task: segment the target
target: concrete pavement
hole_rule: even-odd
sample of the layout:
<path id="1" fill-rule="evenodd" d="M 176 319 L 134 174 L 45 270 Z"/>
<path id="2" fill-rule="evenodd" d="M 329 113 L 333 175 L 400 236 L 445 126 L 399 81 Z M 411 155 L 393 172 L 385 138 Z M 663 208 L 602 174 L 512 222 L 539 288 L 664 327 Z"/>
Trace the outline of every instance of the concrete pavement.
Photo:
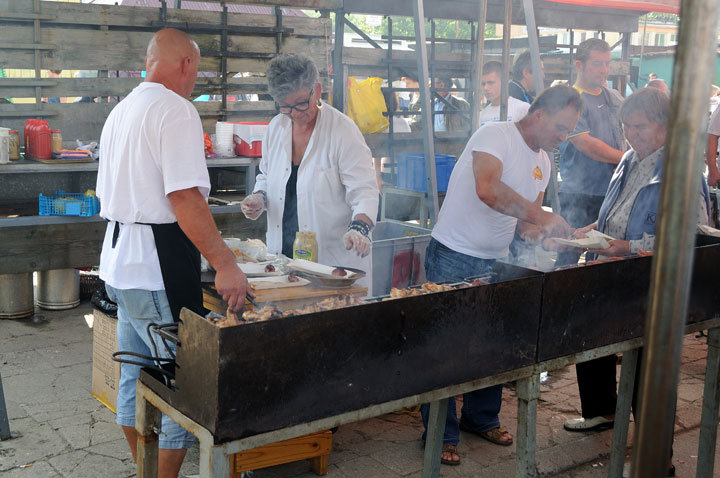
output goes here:
<path id="1" fill-rule="evenodd" d="M 21 477 L 58 478 L 133 477 L 136 470 L 119 426 L 114 424 L 114 414 L 89 394 L 92 365 L 92 308 L 84 301 L 79 307 L 68 311 L 38 311 L 39 320 L 0 320 L 0 368 L 9 414 L 11 431 L 19 437 L 0 443 L 0 477 Z M 420 443 L 422 426 L 418 413 L 396 413 L 340 427 L 334 438 L 334 450 L 331 456 L 328 477 L 367 477 L 388 478 L 421 476 L 423 455 Z M 606 476 L 612 431 L 585 434 L 569 433 L 562 428 L 562 421 L 579 413 L 579 401 L 573 366 L 552 373 L 543 387 L 538 412 L 538 471 L 543 476 L 590 478 Z M 686 336 L 678 400 L 674 462 L 679 477 L 694 476 L 697 459 L 697 446 L 706 355 L 705 339 Z M 514 476 L 515 447 L 500 447 L 463 432 L 459 447 L 462 463 L 457 467 L 442 466 L 442 477 L 479 477 Z M 313 477 L 308 462 L 298 462 L 254 472 L 254 478 Z M 514 433 L 516 426 L 517 401 L 513 390 L 505 386 L 501 421 Z M 189 454 L 181 472 L 186 476 L 198 474 L 196 447 Z M 720 476 L 720 459 L 716 459 L 716 475 Z"/>

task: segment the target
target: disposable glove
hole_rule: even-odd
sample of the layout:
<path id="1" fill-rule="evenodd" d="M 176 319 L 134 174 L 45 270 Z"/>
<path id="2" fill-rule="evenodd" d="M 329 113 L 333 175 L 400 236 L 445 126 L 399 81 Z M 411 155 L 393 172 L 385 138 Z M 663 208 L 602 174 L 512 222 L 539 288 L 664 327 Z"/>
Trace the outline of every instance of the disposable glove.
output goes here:
<path id="1" fill-rule="evenodd" d="M 241 203 L 241 209 L 243 213 L 248 219 L 255 220 L 259 217 L 266 208 L 266 200 L 264 192 L 256 192 L 246 197 Z"/>
<path id="2" fill-rule="evenodd" d="M 370 253 L 371 247 L 371 241 L 369 237 L 370 227 L 369 225 L 362 221 L 353 221 L 348 228 L 348 230 L 343 237 L 344 244 L 347 250 L 354 250 L 359 256 L 364 257 Z"/>

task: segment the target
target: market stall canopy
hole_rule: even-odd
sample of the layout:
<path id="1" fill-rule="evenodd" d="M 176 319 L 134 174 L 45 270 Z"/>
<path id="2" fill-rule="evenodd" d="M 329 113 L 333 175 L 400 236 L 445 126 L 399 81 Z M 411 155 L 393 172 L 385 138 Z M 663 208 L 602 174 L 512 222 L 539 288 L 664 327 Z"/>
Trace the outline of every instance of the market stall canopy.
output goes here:
<path id="1" fill-rule="evenodd" d="M 545 0 L 532 0 L 537 27 L 570 28 L 597 31 L 636 32 L 638 28 L 638 17 L 644 12 L 636 10 L 609 8 L 605 4 L 614 2 L 579 1 L 577 5 L 563 4 Z M 478 20 L 480 9 L 480 0 L 423 0 L 425 16 L 429 18 L 474 21 Z M 346 12 L 379 15 L 409 16 L 413 10 L 413 0 L 394 0 L 390 2 L 386 0 L 343 0 L 343 5 Z M 488 0 L 486 23 L 503 23 L 505 12 L 505 0 Z M 513 0 L 512 25 L 527 25 L 522 0 Z M 655 0 L 660 2 L 669 0 Z"/>
<path id="2" fill-rule="evenodd" d="M 640 11 L 669 13 L 678 14 L 680 10 L 680 0 L 545 0 L 554 3 L 561 3 L 600 8 L 612 8 L 616 9 Z"/>

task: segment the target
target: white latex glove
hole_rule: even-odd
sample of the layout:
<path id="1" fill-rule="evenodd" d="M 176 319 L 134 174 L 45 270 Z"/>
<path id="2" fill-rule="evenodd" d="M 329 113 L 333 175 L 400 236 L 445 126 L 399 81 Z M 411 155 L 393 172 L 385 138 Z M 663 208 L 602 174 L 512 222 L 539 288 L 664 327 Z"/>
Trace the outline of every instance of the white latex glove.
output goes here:
<path id="1" fill-rule="evenodd" d="M 354 249 L 359 256 L 364 257 L 370 253 L 371 242 L 369 238 L 356 230 L 348 230 L 343 237 L 344 244 L 347 250 Z"/>
<path id="2" fill-rule="evenodd" d="M 260 216 L 265 209 L 265 201 L 264 196 L 260 192 L 256 192 L 246 197 L 241 203 L 241 209 L 243 213 L 248 219 L 255 220 Z"/>

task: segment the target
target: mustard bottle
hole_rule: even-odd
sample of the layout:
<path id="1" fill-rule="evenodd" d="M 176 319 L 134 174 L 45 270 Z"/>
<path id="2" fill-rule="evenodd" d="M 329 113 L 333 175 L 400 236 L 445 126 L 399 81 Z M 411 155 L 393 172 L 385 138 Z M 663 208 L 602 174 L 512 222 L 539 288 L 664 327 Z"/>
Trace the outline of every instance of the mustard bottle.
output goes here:
<path id="1" fill-rule="evenodd" d="M 318 246 L 315 233 L 305 229 L 302 231 L 298 231 L 293 245 L 293 259 L 303 259 L 318 263 Z"/>

